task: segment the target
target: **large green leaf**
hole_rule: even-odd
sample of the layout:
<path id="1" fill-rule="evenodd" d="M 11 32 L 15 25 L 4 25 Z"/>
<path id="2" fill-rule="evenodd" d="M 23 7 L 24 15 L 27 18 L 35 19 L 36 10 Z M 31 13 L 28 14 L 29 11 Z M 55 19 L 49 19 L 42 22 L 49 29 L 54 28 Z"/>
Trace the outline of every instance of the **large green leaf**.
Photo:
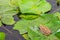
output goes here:
<path id="1" fill-rule="evenodd" d="M 1 0 L 0 1 L 0 14 L 4 14 L 9 13 L 7 14 L 14 15 L 12 14 L 16 15 L 17 14 L 16 5 L 15 7 L 10 5 L 12 5 L 10 2 L 10 0 L 3 0 L 5 1 Z"/>
<path id="2" fill-rule="evenodd" d="M 6 33 L 0 32 L 0 40 L 5 40 L 5 34 Z"/>
<path id="3" fill-rule="evenodd" d="M 41 14 L 41 12 L 44 13 L 50 10 L 51 10 L 51 5 L 45 0 L 28 0 L 30 1 L 26 0 L 18 0 L 18 4 L 22 13 L 30 13 Z M 47 5 L 48 5 L 48 6 L 47 7 Z"/>

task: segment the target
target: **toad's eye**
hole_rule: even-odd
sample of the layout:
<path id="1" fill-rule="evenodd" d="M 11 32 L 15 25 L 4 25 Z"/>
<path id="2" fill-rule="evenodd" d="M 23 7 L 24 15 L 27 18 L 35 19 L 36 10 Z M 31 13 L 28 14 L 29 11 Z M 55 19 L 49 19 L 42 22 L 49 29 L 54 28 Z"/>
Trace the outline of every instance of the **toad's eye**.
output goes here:
<path id="1" fill-rule="evenodd" d="M 51 30 L 47 27 L 43 25 L 40 25 L 40 30 L 43 34 L 47 36 L 51 34 Z"/>

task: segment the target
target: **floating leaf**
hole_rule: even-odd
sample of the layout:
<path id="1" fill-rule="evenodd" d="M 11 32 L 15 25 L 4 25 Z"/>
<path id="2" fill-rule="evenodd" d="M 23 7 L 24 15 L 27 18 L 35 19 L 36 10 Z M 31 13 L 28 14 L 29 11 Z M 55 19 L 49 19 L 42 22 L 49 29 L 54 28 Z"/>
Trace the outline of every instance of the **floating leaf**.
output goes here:
<path id="1" fill-rule="evenodd" d="M 19 30 L 20 34 L 23 34 L 27 32 L 26 29 L 29 25 L 27 20 L 23 20 L 23 19 L 19 21 L 15 24 L 13 29 L 18 30 Z"/>
<path id="2" fill-rule="evenodd" d="M 15 15 L 19 12 L 17 10 L 13 11 L 15 10 L 10 10 L 8 11 L 7 11 L 3 13 L 2 12 L 2 16 L 10 16 L 8 15 L 13 16 Z"/>
<path id="3" fill-rule="evenodd" d="M 23 0 L 18 0 L 18 4 L 22 13 L 30 13 L 39 14 L 44 13 L 50 10 L 51 10 L 51 5 L 45 0 L 31 0 L 27 1 L 29 0 L 25 0 L 21 1 Z M 48 5 L 48 6 L 47 7 L 47 5 Z"/>
<path id="4" fill-rule="evenodd" d="M 19 16 L 23 19 L 31 20 L 35 19 L 39 17 L 39 15 L 33 14 L 22 14 Z"/>
<path id="5" fill-rule="evenodd" d="M 4 24 L 11 25 L 15 23 L 14 18 L 11 16 L 3 16 L 1 20 Z"/>
<path id="6" fill-rule="evenodd" d="M 0 19 L 4 24 L 11 25 L 15 23 L 13 16 L 17 14 L 18 12 L 17 8 L 15 7 L 17 6 L 13 6 L 10 2 L 12 1 L 10 0 L 3 0 L 5 1 L 1 0 L 0 1 Z"/>

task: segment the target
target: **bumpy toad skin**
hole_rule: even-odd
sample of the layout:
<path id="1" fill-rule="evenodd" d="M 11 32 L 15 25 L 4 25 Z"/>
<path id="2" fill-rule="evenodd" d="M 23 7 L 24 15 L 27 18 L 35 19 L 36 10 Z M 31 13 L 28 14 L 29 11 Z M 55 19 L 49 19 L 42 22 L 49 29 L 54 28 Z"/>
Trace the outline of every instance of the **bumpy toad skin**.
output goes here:
<path id="1" fill-rule="evenodd" d="M 47 36 L 51 34 L 51 30 L 47 27 L 43 25 L 40 25 L 40 30 L 43 34 Z"/>

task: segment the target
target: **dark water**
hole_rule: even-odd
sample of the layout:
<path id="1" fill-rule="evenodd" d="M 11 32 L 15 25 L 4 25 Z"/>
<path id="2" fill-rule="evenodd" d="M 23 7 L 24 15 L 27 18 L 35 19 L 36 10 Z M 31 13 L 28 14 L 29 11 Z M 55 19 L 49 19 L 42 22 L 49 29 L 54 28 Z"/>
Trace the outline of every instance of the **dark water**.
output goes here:
<path id="1" fill-rule="evenodd" d="M 13 28 L 13 25 L 9 26 L 8 25 L 4 25 L 0 28 L 0 32 L 1 31 L 6 33 L 6 39 L 4 40 L 25 40 L 19 33 L 19 31 L 11 29 Z M 52 10 L 48 13 L 53 13 L 55 10 L 59 8 L 59 6 L 57 6 L 56 1 L 57 0 L 47 0 L 52 6 Z M 15 21 L 18 21 L 20 19 L 16 16 L 18 15 L 14 16 Z M 9 29 L 11 32 L 6 31 L 5 29 L 6 27 L 8 31 Z M 60 11 L 60 10 L 58 10 L 55 12 L 59 11 Z M 11 33 L 12 32 L 12 35 Z M 4 28 L 4 27 L 5 27 L 5 28 Z"/>

